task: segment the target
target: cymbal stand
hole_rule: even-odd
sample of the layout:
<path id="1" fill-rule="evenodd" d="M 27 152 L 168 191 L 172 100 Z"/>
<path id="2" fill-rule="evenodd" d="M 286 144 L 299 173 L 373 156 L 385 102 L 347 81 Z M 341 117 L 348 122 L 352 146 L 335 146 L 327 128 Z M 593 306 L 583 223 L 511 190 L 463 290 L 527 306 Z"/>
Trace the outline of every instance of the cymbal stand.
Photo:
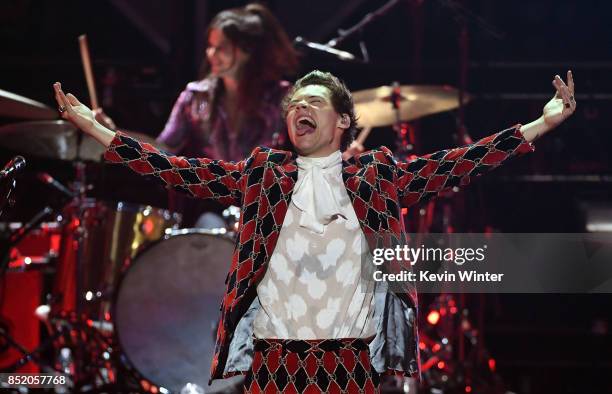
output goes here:
<path id="1" fill-rule="evenodd" d="M 88 327 L 83 308 L 84 291 L 83 286 L 84 263 L 83 244 L 84 240 L 87 236 L 87 230 L 84 224 L 86 195 L 88 189 L 86 181 L 86 163 L 79 157 L 84 133 L 78 129 L 77 152 L 73 164 L 75 178 L 72 187 L 74 193 L 72 198 L 66 206 L 70 208 L 64 219 L 67 227 L 73 225 L 74 241 L 67 247 L 72 249 L 75 260 L 74 268 L 75 272 L 74 278 L 76 291 L 74 310 L 62 310 L 54 313 L 50 320 L 56 323 L 51 325 L 52 329 L 61 334 L 60 341 L 55 343 L 58 353 L 57 362 L 66 373 L 70 373 L 76 386 L 91 384 L 92 368 L 97 368 L 92 362 L 95 351 L 91 349 L 90 339 L 104 347 L 103 341 L 95 340 L 91 332 L 94 328 Z"/>
<path id="2" fill-rule="evenodd" d="M 403 98 L 401 92 L 399 82 L 394 81 L 392 85 L 392 92 L 390 97 L 390 101 L 395 114 L 395 121 L 393 127 L 394 131 L 397 133 L 399 145 L 397 147 L 400 157 L 407 158 L 415 151 L 416 136 L 414 131 L 407 122 L 402 122 L 400 111 L 400 104 Z"/>

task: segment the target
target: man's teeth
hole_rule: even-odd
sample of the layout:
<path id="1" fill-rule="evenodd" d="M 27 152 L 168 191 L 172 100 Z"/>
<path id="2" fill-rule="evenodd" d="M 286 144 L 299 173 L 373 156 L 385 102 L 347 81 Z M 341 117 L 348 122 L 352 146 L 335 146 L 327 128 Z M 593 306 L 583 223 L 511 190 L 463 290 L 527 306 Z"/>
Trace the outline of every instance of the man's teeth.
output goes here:
<path id="1" fill-rule="evenodd" d="M 312 120 L 306 118 L 302 118 L 298 120 L 299 125 L 300 124 L 303 124 L 313 128 L 317 127 L 316 126 Z"/>

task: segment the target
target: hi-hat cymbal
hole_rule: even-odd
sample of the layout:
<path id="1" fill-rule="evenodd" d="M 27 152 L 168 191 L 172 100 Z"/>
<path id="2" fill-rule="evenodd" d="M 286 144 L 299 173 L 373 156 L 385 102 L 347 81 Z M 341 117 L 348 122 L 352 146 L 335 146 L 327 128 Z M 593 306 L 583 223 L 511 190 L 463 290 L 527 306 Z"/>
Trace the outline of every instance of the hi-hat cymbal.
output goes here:
<path id="1" fill-rule="evenodd" d="M 409 121 L 433 114 L 450 110 L 459 107 L 458 89 L 444 85 L 404 85 L 399 87 L 400 98 L 399 113 L 400 121 Z M 393 125 L 396 121 L 396 113 L 391 102 L 393 88 L 389 85 L 355 92 L 352 94 L 360 126 L 375 127 Z M 466 93 L 463 100 L 464 104 L 469 101 L 469 97 Z"/>
<path id="2" fill-rule="evenodd" d="M 0 116 L 37 120 L 52 120 L 58 118 L 58 113 L 54 110 L 46 105 L 19 95 L 0 89 Z"/>
<path id="3" fill-rule="evenodd" d="M 73 160 L 77 158 L 78 131 L 71 123 L 61 120 L 53 121 L 30 121 L 10 124 L 0 127 L 0 146 L 25 155 L 31 155 L 39 157 L 66 160 Z M 79 157 L 83 160 L 99 161 L 106 148 L 87 134 L 83 134 L 79 153 Z"/>

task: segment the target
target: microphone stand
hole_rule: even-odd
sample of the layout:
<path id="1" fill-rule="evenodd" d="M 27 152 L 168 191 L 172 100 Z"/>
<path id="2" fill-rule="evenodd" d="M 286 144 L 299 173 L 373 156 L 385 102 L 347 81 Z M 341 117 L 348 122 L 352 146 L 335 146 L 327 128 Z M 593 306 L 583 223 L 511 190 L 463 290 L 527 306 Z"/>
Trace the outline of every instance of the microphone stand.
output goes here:
<path id="1" fill-rule="evenodd" d="M 1 196 L 0 203 L 0 216 L 2 215 L 4 208 L 7 204 L 11 207 L 13 207 L 15 203 L 15 199 L 12 195 L 16 188 L 16 179 L 18 174 L 20 170 L 22 170 L 26 163 L 24 158 L 20 156 L 17 156 L 8 162 L 2 171 L 0 171 L 0 181 L 8 180 L 8 187 L 5 196 Z M 2 187 L 2 192 L 4 195 L 4 184 Z"/>
<path id="2" fill-rule="evenodd" d="M 390 0 L 378 9 L 365 15 L 363 19 L 353 26 L 347 29 L 339 29 L 338 32 L 339 36 L 328 41 L 326 45 L 331 47 L 335 47 L 358 32 L 362 34 L 365 27 L 374 21 L 385 15 L 387 13 L 395 6 L 403 0 Z M 363 58 L 363 63 L 368 63 L 370 59 L 369 58 L 368 51 L 362 38 L 359 43 Z"/>
<path id="3" fill-rule="evenodd" d="M 4 209 L 7 204 L 9 207 L 13 207 L 15 203 L 14 197 L 12 195 L 14 192 L 16 188 L 16 180 L 14 177 L 9 179 L 8 188 L 8 192 L 7 190 L 5 197 L 4 195 L 0 201 L 0 216 L 4 213 Z"/>

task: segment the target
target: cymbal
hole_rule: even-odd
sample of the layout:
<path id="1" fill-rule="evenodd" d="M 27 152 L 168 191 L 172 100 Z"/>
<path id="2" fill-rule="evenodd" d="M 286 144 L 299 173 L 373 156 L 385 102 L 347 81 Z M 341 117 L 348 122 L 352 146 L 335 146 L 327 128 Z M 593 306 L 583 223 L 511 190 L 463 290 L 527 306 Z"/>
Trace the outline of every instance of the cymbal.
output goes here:
<path id="1" fill-rule="evenodd" d="M 22 154 L 33 155 L 38 157 L 65 160 L 75 160 L 77 156 L 78 130 L 69 122 L 61 120 L 53 121 L 34 121 L 14 123 L 0 127 L 0 146 Z M 92 137 L 83 132 L 79 155 L 80 160 L 95 161 L 100 161 L 106 148 Z M 131 131 L 123 132 L 142 142 L 146 142 L 162 150 L 169 150 L 164 144 L 145 134 Z"/>
<path id="2" fill-rule="evenodd" d="M 399 112 L 401 121 L 411 121 L 429 115 L 450 110 L 459 107 L 458 90 L 450 86 L 442 85 L 401 85 L 400 90 L 400 105 Z M 358 91 L 352 94 L 360 126 L 378 127 L 391 125 L 396 122 L 396 113 L 391 102 L 391 96 L 393 89 L 390 85 Z M 470 98 L 466 93 L 464 99 L 464 104 L 468 102 Z"/>
<path id="3" fill-rule="evenodd" d="M 52 121 L 30 121 L 10 124 L 0 127 L 0 146 L 25 155 L 31 155 L 44 158 L 67 160 L 73 160 L 77 158 L 78 129 L 70 123 L 62 120 Z M 83 160 L 100 161 L 102 155 L 105 150 L 104 146 L 88 135 L 83 133 L 79 156 Z"/>
<path id="4" fill-rule="evenodd" d="M 58 113 L 54 110 L 46 105 L 41 103 L 16 94 L 0 89 L 0 116 L 37 120 L 52 120 L 58 118 Z"/>

